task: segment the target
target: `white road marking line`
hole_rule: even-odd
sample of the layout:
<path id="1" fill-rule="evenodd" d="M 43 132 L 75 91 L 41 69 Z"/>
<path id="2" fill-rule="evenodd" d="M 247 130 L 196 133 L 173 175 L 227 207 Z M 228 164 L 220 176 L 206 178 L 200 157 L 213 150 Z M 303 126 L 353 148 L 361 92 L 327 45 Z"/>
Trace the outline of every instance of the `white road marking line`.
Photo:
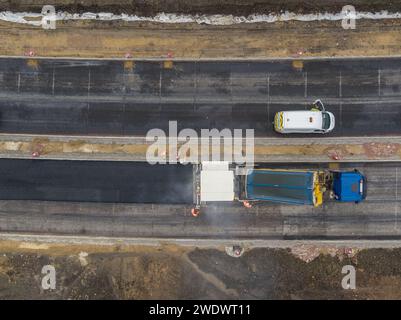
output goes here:
<path id="1" fill-rule="evenodd" d="M 378 69 L 378 95 L 381 96 L 381 69 Z"/>
<path id="2" fill-rule="evenodd" d="M 18 74 L 17 82 L 17 86 L 18 94 L 20 92 L 20 88 L 21 78 L 20 71 Z"/>
<path id="3" fill-rule="evenodd" d="M 160 65 L 159 81 L 159 98 L 161 101 L 162 89 L 162 69 Z"/>
<path id="4" fill-rule="evenodd" d="M 56 94 L 55 93 L 55 70 L 53 66 L 52 82 L 52 95 Z"/>
<path id="5" fill-rule="evenodd" d="M 91 81 L 91 71 L 89 68 L 88 75 L 88 98 L 90 95 Z"/>

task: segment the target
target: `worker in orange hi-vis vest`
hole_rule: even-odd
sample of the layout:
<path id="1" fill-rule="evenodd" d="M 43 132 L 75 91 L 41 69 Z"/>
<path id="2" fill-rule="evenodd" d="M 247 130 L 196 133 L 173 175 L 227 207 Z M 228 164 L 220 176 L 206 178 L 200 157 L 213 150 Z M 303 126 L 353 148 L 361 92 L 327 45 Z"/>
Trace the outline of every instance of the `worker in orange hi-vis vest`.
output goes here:
<path id="1" fill-rule="evenodd" d="M 252 208 L 252 206 L 249 201 L 243 201 L 243 203 L 244 207 L 248 208 Z"/>

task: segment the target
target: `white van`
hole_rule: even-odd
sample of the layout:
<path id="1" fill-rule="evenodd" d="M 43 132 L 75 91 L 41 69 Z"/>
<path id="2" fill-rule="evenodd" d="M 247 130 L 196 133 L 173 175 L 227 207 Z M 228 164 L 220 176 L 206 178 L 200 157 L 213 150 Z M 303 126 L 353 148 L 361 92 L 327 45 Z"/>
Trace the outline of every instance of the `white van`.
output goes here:
<path id="1" fill-rule="evenodd" d="M 335 118 L 332 113 L 324 110 L 324 106 L 318 99 L 313 105 L 311 110 L 295 111 L 284 111 L 276 113 L 274 120 L 274 128 L 276 132 L 283 133 L 327 133 L 333 130 L 335 126 Z"/>

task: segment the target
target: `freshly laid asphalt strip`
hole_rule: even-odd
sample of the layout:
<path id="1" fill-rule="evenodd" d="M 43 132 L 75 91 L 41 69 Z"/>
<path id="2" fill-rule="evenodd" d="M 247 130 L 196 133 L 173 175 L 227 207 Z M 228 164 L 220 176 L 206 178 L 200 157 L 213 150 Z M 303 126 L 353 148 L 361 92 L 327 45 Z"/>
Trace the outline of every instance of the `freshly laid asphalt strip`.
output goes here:
<path id="1" fill-rule="evenodd" d="M 151 165 L 146 163 L 116 162 L 70 161 L 32 160 L 0 159 L 0 200 L 36 200 L 59 201 L 108 202 L 185 204 L 193 202 L 193 185 L 192 180 L 193 170 L 191 165 Z"/>
<path id="2" fill-rule="evenodd" d="M 281 60 L 264 62 L 252 61 L 174 62 L 166 64 L 162 61 L 136 61 L 76 60 L 0 58 L 0 132 L 5 133 L 88 135 L 128 135 L 145 136 L 150 129 L 158 128 L 168 132 L 168 121 L 178 121 L 178 130 L 191 127 L 199 133 L 201 129 L 255 129 L 255 135 L 262 137 L 283 137 L 273 131 L 272 122 L 275 113 L 282 110 L 305 110 L 318 97 L 324 102 L 327 109 L 336 115 L 336 128 L 329 136 L 401 135 L 401 58 L 306 60 L 302 64 L 289 60 Z"/>

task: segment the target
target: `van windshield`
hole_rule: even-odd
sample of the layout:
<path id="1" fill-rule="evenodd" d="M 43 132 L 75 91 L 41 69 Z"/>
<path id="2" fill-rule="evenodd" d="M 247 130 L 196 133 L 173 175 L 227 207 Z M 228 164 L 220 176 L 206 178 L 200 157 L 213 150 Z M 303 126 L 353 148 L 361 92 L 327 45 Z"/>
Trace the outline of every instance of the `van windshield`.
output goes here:
<path id="1" fill-rule="evenodd" d="M 324 112 L 322 114 L 323 119 L 322 128 L 325 130 L 329 129 L 331 123 L 330 116 L 328 113 Z"/>

